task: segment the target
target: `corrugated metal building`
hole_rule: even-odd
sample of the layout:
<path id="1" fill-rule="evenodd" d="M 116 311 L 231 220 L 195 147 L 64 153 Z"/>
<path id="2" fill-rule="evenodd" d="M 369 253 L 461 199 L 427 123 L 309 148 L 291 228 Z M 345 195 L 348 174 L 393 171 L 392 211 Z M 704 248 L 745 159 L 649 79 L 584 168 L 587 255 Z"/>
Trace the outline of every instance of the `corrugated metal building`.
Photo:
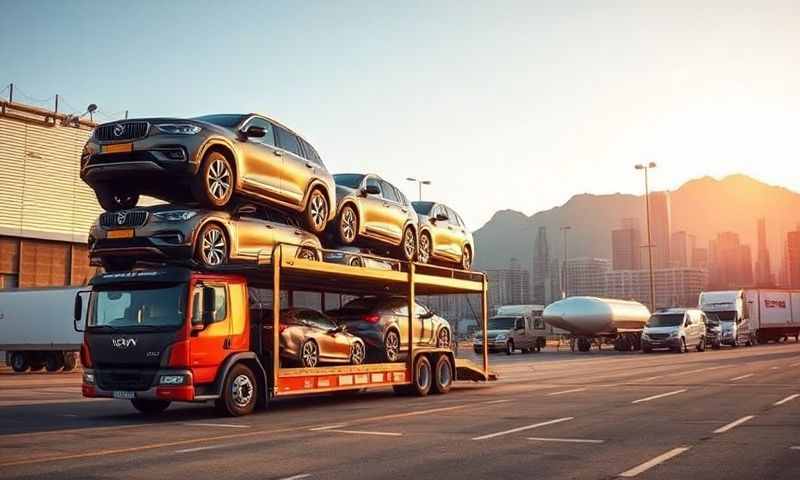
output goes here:
<path id="1" fill-rule="evenodd" d="M 21 104 L 0 101 L 0 288 L 77 285 L 84 284 L 95 271 L 89 264 L 86 242 L 89 228 L 101 210 L 91 189 L 79 179 L 80 153 L 95 124 L 85 120 L 76 121 L 63 114 Z"/>

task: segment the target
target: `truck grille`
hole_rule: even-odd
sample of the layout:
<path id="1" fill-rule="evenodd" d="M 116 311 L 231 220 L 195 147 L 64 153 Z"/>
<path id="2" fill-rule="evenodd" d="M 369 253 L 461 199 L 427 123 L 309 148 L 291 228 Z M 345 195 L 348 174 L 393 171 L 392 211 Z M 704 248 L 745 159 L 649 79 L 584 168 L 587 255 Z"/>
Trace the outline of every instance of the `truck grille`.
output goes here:
<path id="1" fill-rule="evenodd" d="M 102 213 L 100 217 L 100 225 L 105 228 L 124 227 L 138 227 L 143 225 L 146 223 L 148 216 L 148 212 L 143 210 L 134 210 L 130 211 L 108 212 Z"/>
<path id="2" fill-rule="evenodd" d="M 150 388 L 153 383 L 155 375 L 155 371 L 123 371 L 119 370 L 105 371 L 101 370 L 96 372 L 97 375 L 96 380 L 99 387 L 104 390 L 144 391 Z"/>
<path id="3" fill-rule="evenodd" d="M 94 132 L 95 138 L 100 141 L 117 141 L 138 139 L 146 136 L 149 129 L 149 123 L 144 121 L 136 121 L 126 122 L 122 121 L 98 126 Z"/>

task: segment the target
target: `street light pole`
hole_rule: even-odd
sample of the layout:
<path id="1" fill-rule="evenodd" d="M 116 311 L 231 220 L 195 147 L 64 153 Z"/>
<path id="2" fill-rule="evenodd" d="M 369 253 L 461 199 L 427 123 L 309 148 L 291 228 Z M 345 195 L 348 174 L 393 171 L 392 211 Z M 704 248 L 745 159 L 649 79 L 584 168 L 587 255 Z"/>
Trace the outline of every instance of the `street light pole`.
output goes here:
<path id="1" fill-rule="evenodd" d="M 655 297 L 654 275 L 653 264 L 653 259 L 651 231 L 651 226 L 649 200 L 649 184 L 648 173 L 649 169 L 657 167 L 655 162 L 650 162 L 646 165 L 642 164 L 635 165 L 635 169 L 640 170 L 644 170 L 645 198 L 646 212 L 647 242 L 649 270 L 650 302 L 650 308 L 651 312 L 656 310 Z"/>
<path id="2" fill-rule="evenodd" d="M 422 201 L 422 185 L 430 185 L 431 181 L 427 180 L 423 180 L 410 177 L 406 178 L 407 181 L 416 182 L 418 185 L 419 197 L 419 201 Z"/>
<path id="3" fill-rule="evenodd" d="M 562 299 L 567 297 L 567 283 L 568 279 L 566 265 L 567 267 L 567 233 L 572 227 L 567 225 L 560 228 L 563 238 L 563 259 L 561 271 L 561 291 Z"/>

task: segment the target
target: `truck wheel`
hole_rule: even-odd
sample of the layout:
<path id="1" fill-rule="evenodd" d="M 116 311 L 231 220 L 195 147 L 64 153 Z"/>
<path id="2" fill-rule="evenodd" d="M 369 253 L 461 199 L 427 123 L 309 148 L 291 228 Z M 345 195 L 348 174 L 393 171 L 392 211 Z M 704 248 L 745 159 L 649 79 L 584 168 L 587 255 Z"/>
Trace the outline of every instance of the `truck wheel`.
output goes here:
<path id="1" fill-rule="evenodd" d="M 449 392 L 453 381 L 453 368 L 450 359 L 447 355 L 440 355 L 437 360 L 434 370 L 434 375 L 433 390 L 435 393 L 442 394 Z"/>
<path id="2" fill-rule="evenodd" d="M 513 340 L 509 340 L 506 344 L 506 354 L 508 355 L 512 355 L 514 351 L 514 344 Z"/>
<path id="3" fill-rule="evenodd" d="M 45 365 L 44 361 L 40 359 L 35 359 L 30 361 L 30 371 L 33 372 L 39 371 L 43 369 L 44 369 Z"/>
<path id="4" fill-rule="evenodd" d="M 171 403 L 171 402 L 167 400 L 145 399 L 140 399 L 136 398 L 131 400 L 133 407 L 141 413 L 147 415 L 155 415 L 160 413 L 167 409 Z"/>
<path id="5" fill-rule="evenodd" d="M 584 337 L 579 337 L 577 341 L 577 345 L 579 352 L 589 352 L 591 348 L 591 343 L 588 338 Z"/>
<path id="6" fill-rule="evenodd" d="M 49 352 L 46 356 L 45 363 L 45 367 L 47 372 L 56 372 L 61 369 L 64 365 L 63 355 L 59 352 Z"/>
<path id="7" fill-rule="evenodd" d="M 74 370 L 77 365 L 77 360 L 75 352 L 66 352 L 63 356 L 63 361 L 64 365 L 63 367 L 63 371 L 68 372 Z"/>
<path id="8" fill-rule="evenodd" d="M 28 357 L 26 353 L 22 352 L 12 352 L 10 355 L 10 365 L 14 372 L 21 373 L 27 371 L 30 367 L 30 362 Z"/>
<path id="9" fill-rule="evenodd" d="M 216 408 L 221 414 L 229 416 L 240 416 L 250 414 L 254 409 L 256 405 L 259 393 L 256 379 L 250 368 L 240 363 L 233 366 L 226 377 L 223 387 L 222 396 L 216 402 Z"/>
<path id="10" fill-rule="evenodd" d="M 431 363 L 425 355 L 419 355 L 415 361 L 413 384 L 414 393 L 418 396 L 426 396 L 430 392 L 432 385 L 432 372 Z"/>

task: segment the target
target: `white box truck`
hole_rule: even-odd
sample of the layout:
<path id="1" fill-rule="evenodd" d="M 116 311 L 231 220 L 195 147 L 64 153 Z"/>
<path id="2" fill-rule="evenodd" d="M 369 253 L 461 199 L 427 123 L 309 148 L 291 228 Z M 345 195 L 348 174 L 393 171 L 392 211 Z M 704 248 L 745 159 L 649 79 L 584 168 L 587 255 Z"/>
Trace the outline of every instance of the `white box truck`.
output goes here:
<path id="1" fill-rule="evenodd" d="M 6 351 L 6 362 L 15 372 L 36 371 L 44 369 L 50 372 L 61 370 L 68 371 L 74 369 L 77 363 L 77 354 L 80 350 L 82 342 L 82 335 L 74 330 L 73 315 L 76 295 L 80 288 L 38 288 L 28 289 L 0 290 L 0 351 Z"/>
<path id="2" fill-rule="evenodd" d="M 766 343 L 770 341 L 780 341 L 789 337 L 794 337 L 796 341 L 800 341 L 800 290 L 776 289 L 749 289 L 745 291 L 750 321 L 750 329 L 754 331 L 759 343 Z"/>
<path id="3" fill-rule="evenodd" d="M 704 291 L 699 295 L 698 307 L 713 321 L 719 321 L 719 327 L 718 337 L 712 340 L 712 347 L 717 349 L 719 345 L 728 345 L 735 347 L 742 345 L 750 346 L 754 344 L 756 339 L 756 329 L 751 327 L 752 323 L 745 291 L 741 290 L 727 290 L 725 291 Z"/>

